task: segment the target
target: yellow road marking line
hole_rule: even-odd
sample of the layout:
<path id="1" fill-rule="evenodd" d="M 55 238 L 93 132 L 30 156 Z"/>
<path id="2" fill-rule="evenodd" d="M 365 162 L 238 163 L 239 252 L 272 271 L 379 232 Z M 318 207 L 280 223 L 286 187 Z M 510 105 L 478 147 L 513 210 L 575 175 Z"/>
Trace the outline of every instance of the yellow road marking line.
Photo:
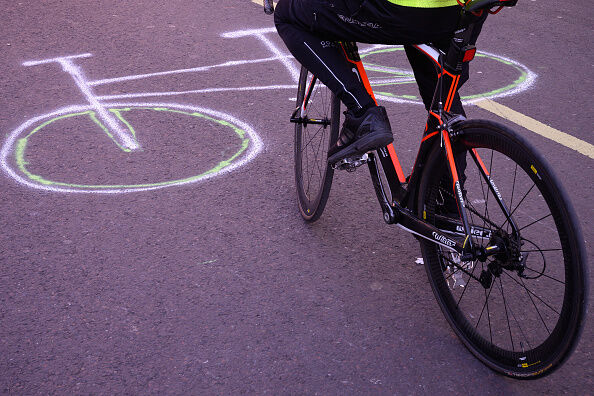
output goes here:
<path id="1" fill-rule="evenodd" d="M 510 108 L 495 102 L 489 99 L 482 99 L 473 103 L 479 107 L 495 114 L 527 129 L 533 132 L 556 142 L 574 150 L 594 160 L 594 145 L 584 141 L 566 133 L 560 131 L 534 119 L 529 117 Z"/>

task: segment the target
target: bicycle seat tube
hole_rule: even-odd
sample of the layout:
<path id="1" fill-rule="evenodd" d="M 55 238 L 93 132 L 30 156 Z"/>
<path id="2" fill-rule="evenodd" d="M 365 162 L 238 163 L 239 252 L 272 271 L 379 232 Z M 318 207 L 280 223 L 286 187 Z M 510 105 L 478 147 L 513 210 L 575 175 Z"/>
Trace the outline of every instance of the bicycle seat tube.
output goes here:
<path id="1" fill-rule="evenodd" d="M 426 130 L 422 141 L 424 141 L 434 136 L 440 135 L 441 145 L 444 149 L 453 183 L 452 187 L 467 238 L 468 246 L 465 242 L 465 252 L 473 252 L 472 240 L 468 237 L 471 231 L 466 211 L 462 187 L 450 138 L 450 133 L 454 124 L 464 120 L 463 116 L 450 113 L 455 98 L 459 87 L 464 68 L 464 64 L 469 62 L 475 57 L 476 49 L 473 43 L 478 34 L 474 29 L 480 29 L 480 25 L 486 17 L 488 13 L 473 13 L 462 10 L 458 26 L 451 40 L 447 53 L 439 52 L 437 59 L 429 53 L 424 52 L 435 61 L 438 72 L 438 77 L 433 99 L 429 112 Z M 423 52 L 423 46 L 416 46 Z M 432 126 L 436 126 L 435 130 Z"/>

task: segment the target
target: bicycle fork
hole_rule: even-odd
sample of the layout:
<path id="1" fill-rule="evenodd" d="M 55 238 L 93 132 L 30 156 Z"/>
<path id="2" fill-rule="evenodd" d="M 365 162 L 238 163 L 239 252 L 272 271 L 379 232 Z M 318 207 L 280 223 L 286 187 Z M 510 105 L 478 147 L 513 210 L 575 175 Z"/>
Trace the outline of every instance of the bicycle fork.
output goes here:
<path id="1" fill-rule="evenodd" d="M 68 73 L 73 79 L 78 87 L 86 98 L 98 117 L 105 125 L 99 125 L 107 131 L 109 136 L 115 139 L 117 144 L 125 151 L 139 150 L 140 146 L 130 128 L 107 109 L 94 93 L 91 87 L 91 83 L 86 80 L 81 68 L 73 63 L 72 59 L 92 57 L 90 53 L 76 55 L 48 59 L 37 61 L 28 61 L 23 63 L 23 66 L 32 66 L 44 64 L 55 63 L 60 64 L 64 72 Z"/>

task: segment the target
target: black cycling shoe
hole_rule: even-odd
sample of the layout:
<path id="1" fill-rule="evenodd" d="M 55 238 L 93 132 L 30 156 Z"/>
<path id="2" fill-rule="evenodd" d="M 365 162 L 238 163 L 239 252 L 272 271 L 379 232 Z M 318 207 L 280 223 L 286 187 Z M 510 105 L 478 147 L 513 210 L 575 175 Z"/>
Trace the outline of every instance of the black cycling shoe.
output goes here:
<path id="1" fill-rule="evenodd" d="M 337 141 L 328 151 L 328 163 L 332 165 L 342 159 L 347 157 L 362 154 L 386 146 L 393 141 L 393 136 L 386 110 L 383 106 L 376 106 L 369 108 L 362 116 L 357 117 L 350 111 L 345 112 L 346 117 Z"/>

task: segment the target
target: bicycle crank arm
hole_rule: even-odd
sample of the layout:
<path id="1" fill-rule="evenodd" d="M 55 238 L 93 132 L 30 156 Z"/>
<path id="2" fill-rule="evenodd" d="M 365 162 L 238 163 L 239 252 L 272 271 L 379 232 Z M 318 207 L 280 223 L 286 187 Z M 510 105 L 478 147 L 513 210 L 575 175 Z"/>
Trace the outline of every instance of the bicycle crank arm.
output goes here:
<path id="1" fill-rule="evenodd" d="M 376 156 L 371 152 L 367 163 L 369 168 L 372 181 L 376 195 L 382 209 L 384 221 L 388 224 L 393 224 L 397 221 L 394 209 L 390 206 L 390 199 L 386 195 L 380 175 L 376 161 Z"/>

